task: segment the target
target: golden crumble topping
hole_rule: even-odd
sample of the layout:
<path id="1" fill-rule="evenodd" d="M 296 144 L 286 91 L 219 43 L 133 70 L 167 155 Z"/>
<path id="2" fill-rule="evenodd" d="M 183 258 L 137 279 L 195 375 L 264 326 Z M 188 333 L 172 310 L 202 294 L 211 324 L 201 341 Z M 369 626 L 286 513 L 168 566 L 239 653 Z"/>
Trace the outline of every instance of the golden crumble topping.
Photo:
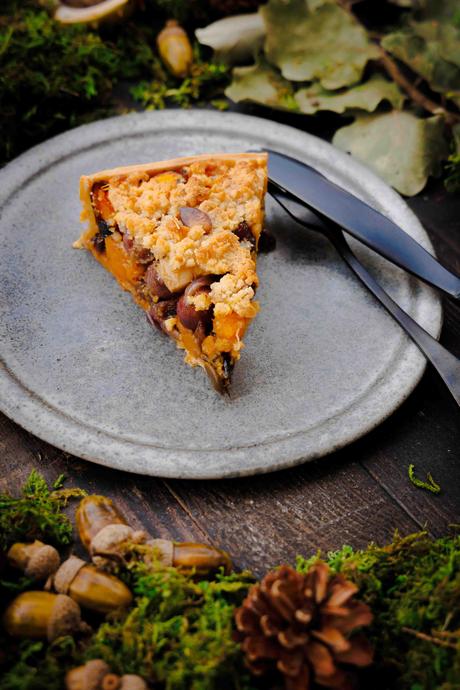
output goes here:
<path id="1" fill-rule="evenodd" d="M 266 173 L 258 160 L 223 161 L 213 165 L 205 161 L 195 162 L 180 171 L 165 172 L 149 177 L 147 173 L 136 173 L 113 179 L 108 184 L 108 197 L 114 209 L 114 219 L 121 231 L 129 233 L 137 246 L 150 250 L 158 262 L 158 271 L 163 281 L 172 292 L 185 288 L 196 277 L 209 274 L 222 275 L 230 273 L 249 287 L 256 283 L 255 262 L 248 244 L 240 243 L 233 231 L 243 221 L 247 221 L 257 241 L 261 231 L 260 199 L 264 192 Z M 181 220 L 179 211 L 181 207 L 196 207 L 208 215 L 212 223 L 212 229 L 208 234 L 201 225 L 185 226 Z"/>
<path id="2" fill-rule="evenodd" d="M 258 282 L 256 271 L 256 252 L 263 222 L 263 202 L 267 181 L 266 154 L 224 154 L 220 156 L 200 156 L 157 164 L 134 166 L 106 171 L 81 179 L 81 195 L 84 207 L 81 220 L 89 220 L 89 227 L 76 246 L 84 246 L 111 272 L 145 310 L 150 321 L 176 340 L 178 346 L 186 350 L 186 360 L 189 364 L 204 366 L 217 388 L 224 379 L 228 383 L 231 367 L 239 355 L 245 329 L 259 309 L 254 297 Z"/>

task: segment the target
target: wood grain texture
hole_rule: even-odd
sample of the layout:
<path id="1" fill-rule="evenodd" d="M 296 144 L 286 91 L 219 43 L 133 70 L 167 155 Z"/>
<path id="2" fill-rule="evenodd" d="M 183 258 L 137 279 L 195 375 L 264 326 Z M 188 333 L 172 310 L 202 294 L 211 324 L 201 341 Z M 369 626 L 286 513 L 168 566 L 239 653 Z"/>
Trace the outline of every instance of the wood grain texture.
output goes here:
<path id="1" fill-rule="evenodd" d="M 388 420 L 369 435 L 334 455 L 289 471 L 248 479 L 207 482 L 165 481 L 109 470 L 68 455 L 34 437 L 0 414 L 0 489 L 16 492 L 32 468 L 39 469 L 51 482 L 62 472 L 68 477 L 68 485 L 81 486 L 91 492 L 111 495 L 133 526 L 143 526 L 154 535 L 178 540 L 209 541 L 230 551 L 238 568 L 250 567 L 259 575 L 271 565 L 295 559 L 295 555 L 340 548 L 345 542 L 359 548 L 372 540 L 382 543 L 389 539 L 396 528 L 403 534 L 426 527 L 434 535 L 445 534 L 450 523 L 460 523 L 460 413 L 434 372 L 429 369 L 408 401 Z M 441 183 L 430 183 L 426 192 L 408 202 L 429 232 L 441 261 L 460 274 L 460 197 L 447 196 Z M 460 357 L 460 306 L 446 300 L 442 342 Z M 410 463 L 415 464 L 417 476 L 423 478 L 429 470 L 442 487 L 442 494 L 434 495 L 415 487 L 409 482 L 407 471 Z M 278 114 L 273 118 L 297 126 L 299 119 Z M 325 120 L 319 133 L 327 136 L 330 120 Z"/>

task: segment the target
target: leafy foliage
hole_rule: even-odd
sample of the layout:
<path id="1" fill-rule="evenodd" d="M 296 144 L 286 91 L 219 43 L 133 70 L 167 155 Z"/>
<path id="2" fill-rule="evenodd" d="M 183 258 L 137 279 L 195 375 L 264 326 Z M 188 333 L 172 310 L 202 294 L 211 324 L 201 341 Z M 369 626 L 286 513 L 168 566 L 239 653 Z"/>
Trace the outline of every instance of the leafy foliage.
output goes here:
<path id="1" fill-rule="evenodd" d="M 279 73 L 264 60 L 260 58 L 256 64 L 246 67 L 234 68 L 233 73 L 233 79 L 231 84 L 225 91 L 227 97 L 236 102 L 250 100 L 267 106 L 290 110 L 299 110 L 294 97 L 294 91 L 290 82 L 282 77 Z"/>
<path id="2" fill-rule="evenodd" d="M 333 144 L 350 153 L 373 169 L 386 181 L 404 194 L 413 195 L 422 190 L 430 174 L 439 175 L 441 171 L 441 161 L 446 159 L 448 152 L 448 145 L 444 138 L 444 124 L 441 116 L 421 119 L 409 112 L 392 111 L 373 115 L 359 115 L 351 125 L 339 129 L 334 135 Z"/>
<path id="3" fill-rule="evenodd" d="M 72 525 L 69 519 L 62 511 L 70 497 L 81 497 L 87 494 L 81 489 L 61 489 L 62 478 L 58 479 L 54 486 L 50 488 L 43 477 L 33 470 L 22 488 L 21 497 L 14 497 L 7 494 L 0 494 L 0 551 L 5 550 L 13 543 L 19 541 L 31 541 L 35 539 L 39 539 L 58 545 L 65 545 L 70 543 L 72 539 Z"/>
<path id="4" fill-rule="evenodd" d="M 278 67 L 285 78 L 295 81 L 303 81 L 317 79 L 325 89 L 335 89 L 355 83 L 361 78 L 365 65 L 369 59 L 378 57 L 378 52 L 369 40 L 365 31 L 355 19 L 337 4 L 328 1 L 284 0 L 271 0 L 260 9 L 266 26 L 265 51 L 268 61 Z"/>
<path id="5" fill-rule="evenodd" d="M 367 81 L 344 90 L 336 91 L 326 91 L 317 83 L 296 92 L 295 99 L 303 113 L 312 114 L 326 109 L 341 114 L 351 110 L 361 110 L 372 112 L 384 101 L 388 102 L 396 109 L 402 109 L 405 98 L 398 86 L 393 82 L 389 81 L 379 74 L 375 74 Z"/>
<path id="6" fill-rule="evenodd" d="M 334 142 L 368 164 L 399 191 L 407 195 L 415 194 L 423 188 L 429 175 L 437 175 L 442 171 L 441 160 L 447 159 L 448 153 L 445 137 L 460 118 L 460 12 L 457 0 L 390 0 L 400 8 L 385 13 L 386 2 L 379 4 L 379 12 L 374 11 L 371 1 L 349 2 L 342 0 L 270 0 L 259 9 L 266 31 L 263 53 L 252 66 L 234 68 L 232 82 L 226 91 L 227 96 L 237 102 L 250 100 L 270 107 L 313 115 L 325 110 L 357 118 L 353 124 L 336 132 Z M 447 187 L 454 192 L 458 187 L 458 152 L 451 154 L 447 170 L 450 174 Z M 391 27 L 379 22 L 380 17 L 393 17 Z M 359 8 L 368 6 L 367 17 Z M 365 116 L 365 112 L 376 113 L 374 117 Z M 383 70 L 393 81 L 383 78 Z M 230 55 L 232 46 L 227 44 L 226 49 Z M 389 105 L 394 109 L 390 117 L 388 112 Z M 397 113 L 404 105 L 405 113 Z"/>
<path id="7" fill-rule="evenodd" d="M 372 545 L 360 552 L 346 546 L 340 551 L 328 554 L 327 561 L 332 569 L 343 574 L 360 586 L 360 598 L 370 605 L 374 615 L 371 633 L 376 653 L 376 665 L 368 686 L 377 689 L 390 687 L 396 690 L 456 690 L 460 677 L 460 536 L 432 540 L 425 532 L 402 538 L 396 533 L 393 543 L 383 547 Z M 317 556 L 310 559 L 299 558 L 297 564 L 299 571 L 304 572 L 317 560 Z"/>
<path id="8" fill-rule="evenodd" d="M 453 97 L 460 96 L 460 32 L 453 26 L 440 24 L 436 22 L 429 22 L 417 23 L 413 22 L 407 29 L 390 33 L 382 39 L 382 46 L 427 81 L 432 89 L 441 93 L 452 92 Z"/>

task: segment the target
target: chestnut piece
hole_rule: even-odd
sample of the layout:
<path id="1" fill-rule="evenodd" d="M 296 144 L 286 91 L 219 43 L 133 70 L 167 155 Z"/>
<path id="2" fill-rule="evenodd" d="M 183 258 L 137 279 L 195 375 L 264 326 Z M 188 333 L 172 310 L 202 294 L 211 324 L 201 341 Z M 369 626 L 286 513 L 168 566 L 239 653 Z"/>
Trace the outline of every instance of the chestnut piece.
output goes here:
<path id="1" fill-rule="evenodd" d="M 211 309 L 205 310 L 196 310 L 193 304 L 188 303 L 188 298 L 196 296 L 201 293 L 210 291 L 210 286 L 215 280 L 215 276 L 201 276 L 189 284 L 184 293 L 177 303 L 177 315 L 183 326 L 193 331 L 195 331 L 201 323 L 205 327 L 209 325 L 212 317 Z"/>
<path id="2" fill-rule="evenodd" d="M 162 331 L 166 332 L 164 328 L 164 321 L 176 315 L 177 303 L 178 305 L 177 299 L 167 299 L 159 302 L 151 306 L 151 308 L 146 313 L 147 319 L 151 325 Z"/>
<path id="3" fill-rule="evenodd" d="M 146 286 L 151 296 L 160 299 L 170 299 L 173 295 L 162 280 L 158 272 L 154 263 L 151 263 L 148 267 L 145 273 L 145 277 L 144 278 Z"/>
<path id="4" fill-rule="evenodd" d="M 179 210 L 180 219 L 185 226 L 190 227 L 197 225 L 202 226 L 205 232 L 208 233 L 212 230 L 212 223 L 211 219 L 208 214 L 195 207 L 181 207 Z"/>

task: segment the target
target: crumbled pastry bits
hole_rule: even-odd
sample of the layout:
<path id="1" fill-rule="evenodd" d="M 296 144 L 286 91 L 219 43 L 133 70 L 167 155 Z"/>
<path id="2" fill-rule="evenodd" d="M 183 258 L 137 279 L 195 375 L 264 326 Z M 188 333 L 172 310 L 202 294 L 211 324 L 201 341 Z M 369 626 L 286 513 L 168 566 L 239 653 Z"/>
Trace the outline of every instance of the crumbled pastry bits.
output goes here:
<path id="1" fill-rule="evenodd" d="M 45 580 L 59 568 L 60 562 L 60 558 L 58 552 L 53 546 L 45 544 L 38 539 L 31 543 L 16 543 L 11 546 L 7 554 L 8 563 L 13 567 L 23 571 L 26 576 L 36 581 Z"/>
<path id="2" fill-rule="evenodd" d="M 75 668 L 67 672 L 65 680 L 66 690 L 147 690 L 147 685 L 143 679 L 139 676 L 134 674 L 125 674 L 121 676 L 111 672 L 107 663 L 101 659 L 94 659 L 81 666 Z"/>
<path id="3" fill-rule="evenodd" d="M 103 496 L 92 495 L 84 498 L 80 503 L 76 513 L 76 525 L 82 543 L 88 551 L 97 566 L 110 569 L 113 564 L 124 560 L 134 546 L 142 546 L 145 561 L 154 553 L 165 565 L 179 568 L 184 571 L 194 571 L 201 576 L 221 567 L 228 573 L 232 567 L 230 557 L 226 552 L 205 544 L 172 541 L 164 539 L 154 539 L 144 532 L 135 530 L 128 525 L 111 500 Z"/>
<path id="4" fill-rule="evenodd" d="M 26 591 L 17 596 L 8 606 L 4 615 L 3 624 L 7 633 L 13 637 L 22 638 L 44 638 L 51 642 L 58 637 L 88 630 L 86 624 L 82 622 L 79 605 L 67 595 L 53 593 L 42 591 Z"/>
<path id="5" fill-rule="evenodd" d="M 193 61 L 193 50 L 189 39 L 185 31 L 179 25 L 176 20 L 169 20 L 157 37 L 157 45 L 160 56 L 168 71 L 174 76 L 178 78 L 183 78 L 187 76 Z"/>

